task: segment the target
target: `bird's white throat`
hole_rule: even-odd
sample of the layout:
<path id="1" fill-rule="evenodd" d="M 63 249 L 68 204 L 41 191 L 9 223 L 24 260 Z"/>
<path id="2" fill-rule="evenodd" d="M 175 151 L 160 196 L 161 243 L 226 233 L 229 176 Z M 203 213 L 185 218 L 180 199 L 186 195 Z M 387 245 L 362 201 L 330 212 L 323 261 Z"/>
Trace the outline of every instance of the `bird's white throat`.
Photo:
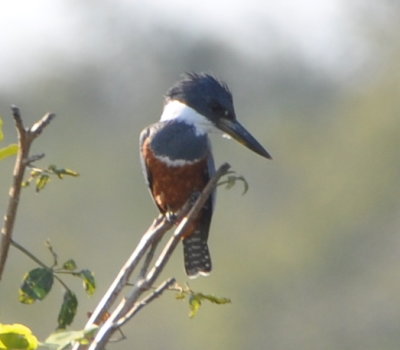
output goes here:
<path id="1" fill-rule="evenodd" d="M 219 131 L 210 120 L 209 120 L 204 116 L 185 104 L 177 100 L 169 100 L 165 105 L 161 116 L 160 121 L 176 120 L 194 126 L 197 135 L 203 135 L 212 132 Z"/>

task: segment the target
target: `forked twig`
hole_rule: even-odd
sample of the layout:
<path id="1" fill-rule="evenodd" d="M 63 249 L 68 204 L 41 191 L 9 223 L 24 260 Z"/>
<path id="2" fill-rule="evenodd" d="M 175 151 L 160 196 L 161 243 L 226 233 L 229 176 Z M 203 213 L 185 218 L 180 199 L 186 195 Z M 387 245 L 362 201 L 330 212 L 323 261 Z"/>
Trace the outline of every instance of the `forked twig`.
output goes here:
<path id="1" fill-rule="evenodd" d="M 164 233 L 172 227 L 172 223 L 163 217 L 156 219 L 144 235 L 131 256 L 120 271 L 117 277 L 98 305 L 85 327 L 87 330 L 94 324 L 99 322 L 104 314 L 109 311 L 111 307 L 121 293 L 122 289 L 126 284 L 133 271 L 137 266 L 142 257 L 147 254 L 145 261 L 146 266 L 142 268 L 131 289 L 127 296 L 121 300 L 117 307 L 112 311 L 110 316 L 100 327 L 96 335 L 89 348 L 90 350 L 103 349 L 114 332 L 122 325 L 132 318 L 140 310 L 146 305 L 158 297 L 166 289 L 174 283 L 176 279 L 172 278 L 165 281 L 155 290 L 140 300 L 141 295 L 147 291 L 150 290 L 164 268 L 182 237 L 187 227 L 190 223 L 198 214 L 211 194 L 215 189 L 219 180 L 229 170 L 230 165 L 225 163 L 218 170 L 198 197 L 194 204 L 188 202 L 178 215 L 177 220 L 179 224 L 174 233 L 165 246 L 151 269 L 147 271 L 151 260 L 150 258 L 154 253 L 153 244 L 157 244 Z M 74 349 L 78 349 L 80 345 L 75 345 Z"/>
<path id="2" fill-rule="evenodd" d="M 25 128 L 22 119 L 19 108 L 13 105 L 11 108 L 16 127 L 18 134 L 19 144 L 19 148 L 16 159 L 13 175 L 13 181 L 9 193 L 9 200 L 3 226 L 1 230 L 2 238 L 1 237 L 0 260 L 0 280 L 1 280 L 7 258 L 10 245 L 12 241 L 13 230 L 17 213 L 19 201 L 25 170 L 29 163 L 43 156 L 30 156 L 29 154 L 32 143 L 41 133 L 44 129 L 51 121 L 55 117 L 55 113 L 48 113 L 45 115 L 30 128 Z"/>

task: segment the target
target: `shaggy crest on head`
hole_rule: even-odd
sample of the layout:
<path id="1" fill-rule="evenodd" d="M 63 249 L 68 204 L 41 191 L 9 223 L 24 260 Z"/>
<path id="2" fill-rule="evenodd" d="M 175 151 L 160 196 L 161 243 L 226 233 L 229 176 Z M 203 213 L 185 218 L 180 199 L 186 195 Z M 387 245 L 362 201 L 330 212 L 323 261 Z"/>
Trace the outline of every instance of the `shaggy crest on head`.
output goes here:
<path id="1" fill-rule="evenodd" d="M 211 120 L 216 119 L 223 114 L 226 118 L 235 119 L 235 113 L 233 103 L 232 95 L 229 89 L 225 83 L 217 79 L 212 75 L 204 73 L 186 73 L 183 79 L 179 81 L 175 84 L 167 91 L 165 99 L 165 104 L 175 100 L 180 102 L 192 108 L 197 112 L 207 117 Z"/>
<path id="2" fill-rule="evenodd" d="M 167 98 L 175 99 L 179 99 L 180 96 L 183 96 L 185 101 L 190 97 L 203 97 L 207 99 L 212 99 L 221 93 L 225 94 L 225 96 L 229 101 L 232 105 L 232 95 L 227 85 L 213 76 L 209 74 L 205 73 L 196 73 L 190 72 L 183 75 L 183 79 L 179 81 L 170 87 L 166 94 Z"/>

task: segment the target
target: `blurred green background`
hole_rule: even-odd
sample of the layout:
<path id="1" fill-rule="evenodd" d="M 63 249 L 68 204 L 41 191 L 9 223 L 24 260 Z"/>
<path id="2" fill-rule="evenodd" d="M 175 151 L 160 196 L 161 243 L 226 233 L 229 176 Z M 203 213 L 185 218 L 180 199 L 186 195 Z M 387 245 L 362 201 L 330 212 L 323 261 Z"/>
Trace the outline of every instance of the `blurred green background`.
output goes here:
<path id="1" fill-rule="evenodd" d="M 80 266 L 95 270 L 99 291 L 91 298 L 79 292 L 80 312 L 72 327 L 79 329 L 149 224 L 157 213 L 144 184 L 138 158 L 138 137 L 140 130 L 160 117 L 163 93 L 185 71 L 208 71 L 225 80 L 233 92 L 238 118 L 272 154 L 275 160 L 268 162 L 234 142 L 212 136 L 217 165 L 227 161 L 250 182 L 250 191 L 242 197 L 240 187 L 220 191 L 209 240 L 215 269 L 210 277 L 189 281 L 192 289 L 232 298 L 233 304 L 221 307 L 205 304 L 195 319 L 187 319 L 187 305 L 168 292 L 143 311 L 123 330 L 129 339 L 108 348 L 179 349 L 364 349 L 398 349 L 400 345 L 400 184 L 400 50 L 399 3 L 395 1 L 272 1 L 255 0 L 186 2 L 177 0 L 137 2 L 133 1 L 2 1 L 1 5 L 0 112 L 4 120 L 5 142 L 13 142 L 16 137 L 9 106 L 17 103 L 28 126 L 49 110 L 58 116 L 35 143 L 33 152 L 46 152 L 42 167 L 52 163 L 79 171 L 80 178 L 52 182 L 44 192 L 35 195 L 33 188 L 24 189 L 14 238 L 50 263 L 51 259 L 43 244 L 49 237 L 61 261 L 74 257 Z M 57 287 L 46 301 L 29 306 L 19 304 L 17 292 L 23 273 L 35 265 L 13 248 L 0 287 L 0 320 L 7 323 L 18 322 L 30 326 L 42 339 L 54 329 L 63 291 Z M 14 159 L 0 162 L 0 210 L 5 211 Z M 181 282 L 186 281 L 180 247 L 163 275 L 174 276 Z M 71 280 L 72 287 L 78 292 L 81 284 Z"/>

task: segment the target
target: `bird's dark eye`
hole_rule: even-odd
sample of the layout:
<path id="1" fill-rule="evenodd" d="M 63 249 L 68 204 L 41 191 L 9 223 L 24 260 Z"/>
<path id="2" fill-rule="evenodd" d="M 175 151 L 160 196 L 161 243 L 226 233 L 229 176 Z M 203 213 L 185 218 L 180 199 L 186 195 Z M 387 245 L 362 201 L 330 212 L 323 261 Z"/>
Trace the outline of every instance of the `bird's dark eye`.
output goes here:
<path id="1" fill-rule="evenodd" d="M 228 110 L 223 107 L 222 105 L 215 101 L 213 101 L 212 103 L 211 101 L 210 107 L 213 113 L 214 112 L 216 114 L 221 115 L 219 116 L 229 117 L 230 114 Z"/>
<path id="2" fill-rule="evenodd" d="M 213 112 L 221 112 L 223 109 L 221 105 L 216 101 L 212 101 L 210 104 L 210 107 Z"/>

